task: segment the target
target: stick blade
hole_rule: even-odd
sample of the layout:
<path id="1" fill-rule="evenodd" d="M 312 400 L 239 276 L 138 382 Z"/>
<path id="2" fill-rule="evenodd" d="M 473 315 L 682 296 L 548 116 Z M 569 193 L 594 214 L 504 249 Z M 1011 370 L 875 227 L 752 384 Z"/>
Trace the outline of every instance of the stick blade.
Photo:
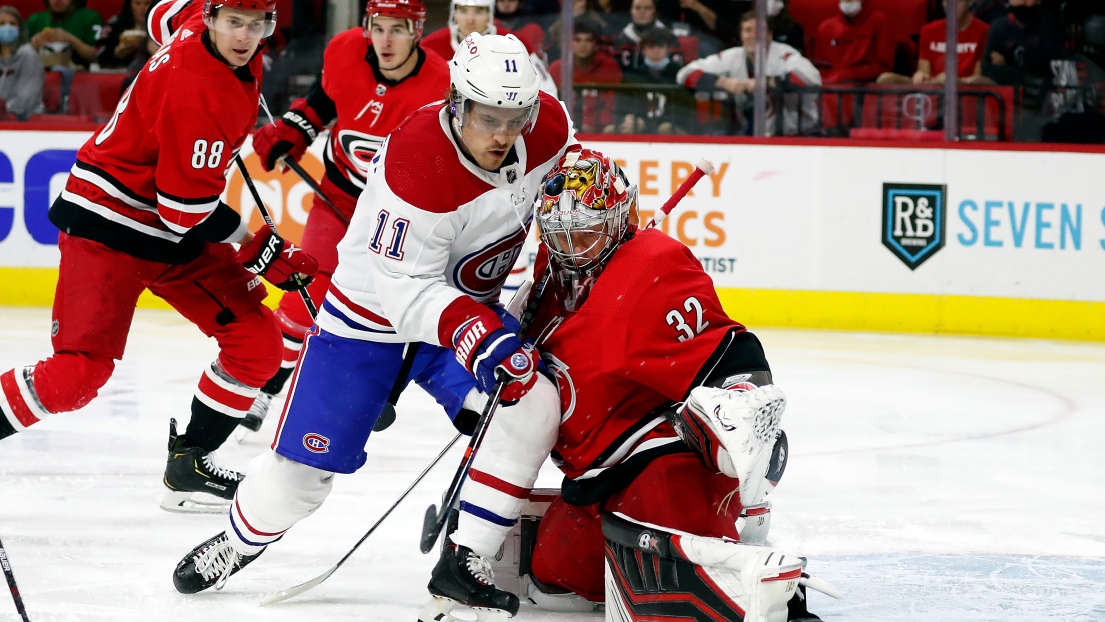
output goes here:
<path id="1" fill-rule="evenodd" d="M 336 565 L 326 572 L 319 576 L 304 583 L 267 595 L 259 604 L 261 607 L 265 607 L 282 602 L 306 592 L 312 589 L 326 580 L 337 570 L 338 566 Z"/>
<path id="2" fill-rule="evenodd" d="M 715 167 L 711 163 L 704 159 L 700 159 L 695 166 L 706 174 L 708 175 L 715 172 Z"/>
<path id="3" fill-rule="evenodd" d="M 440 533 L 439 519 L 436 505 L 432 505 L 427 508 L 425 515 L 424 522 L 420 544 L 420 549 L 423 554 L 429 553 L 434 547 Z"/>

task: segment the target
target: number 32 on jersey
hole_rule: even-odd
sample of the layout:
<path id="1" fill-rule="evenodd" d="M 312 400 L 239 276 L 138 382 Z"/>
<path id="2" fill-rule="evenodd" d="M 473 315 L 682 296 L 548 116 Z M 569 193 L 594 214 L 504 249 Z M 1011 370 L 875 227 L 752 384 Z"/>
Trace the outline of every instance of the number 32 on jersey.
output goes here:
<path id="1" fill-rule="evenodd" d="M 704 320 L 704 313 L 702 305 L 696 297 L 691 296 L 684 301 L 682 311 L 674 308 L 668 312 L 665 317 L 667 325 L 671 326 L 679 333 L 678 341 L 682 342 L 695 337 L 703 332 L 709 325 L 709 321 Z"/>

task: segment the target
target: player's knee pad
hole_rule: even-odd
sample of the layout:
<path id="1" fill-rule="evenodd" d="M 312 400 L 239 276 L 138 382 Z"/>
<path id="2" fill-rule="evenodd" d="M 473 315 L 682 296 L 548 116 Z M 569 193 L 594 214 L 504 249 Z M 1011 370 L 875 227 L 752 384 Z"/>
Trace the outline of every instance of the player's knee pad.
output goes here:
<path id="1" fill-rule="evenodd" d="M 606 538 L 606 602 L 607 620 L 626 622 L 667 616 L 688 620 L 742 620 L 746 622 L 786 622 L 788 613 L 788 603 L 795 594 L 803 577 L 804 559 L 773 548 L 736 543 L 720 539 L 668 532 L 656 526 L 639 523 L 622 515 L 608 513 L 603 515 L 603 531 Z"/>
<path id="2" fill-rule="evenodd" d="M 319 508 L 331 491 L 334 473 L 299 463 L 273 451 L 267 451 L 250 461 L 245 478 L 239 486 L 236 498 L 236 505 L 245 521 L 256 531 L 266 533 L 283 532 Z"/>
<path id="3" fill-rule="evenodd" d="M 260 305 L 256 309 L 238 315 L 233 322 L 221 328 L 216 335 L 220 348 L 218 361 L 223 370 L 234 379 L 247 386 L 256 388 L 264 385 L 279 369 L 283 351 L 283 342 L 273 312 L 267 307 Z"/>
<path id="4" fill-rule="evenodd" d="M 113 373 L 115 363 L 111 358 L 100 355 L 68 351 L 62 351 L 37 364 L 26 377 L 25 381 L 30 391 L 30 395 L 50 413 L 68 412 L 83 407 L 94 398 Z"/>

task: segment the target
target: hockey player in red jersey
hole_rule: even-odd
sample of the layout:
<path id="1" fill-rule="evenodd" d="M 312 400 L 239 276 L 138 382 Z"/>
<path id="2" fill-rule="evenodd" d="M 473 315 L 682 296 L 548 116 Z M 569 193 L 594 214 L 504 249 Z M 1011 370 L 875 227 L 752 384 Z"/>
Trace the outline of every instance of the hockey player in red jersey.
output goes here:
<path id="1" fill-rule="evenodd" d="M 532 558 L 529 598 L 539 605 L 571 600 L 571 592 L 592 602 L 606 601 L 608 619 L 633 620 L 673 616 L 687 620 L 744 620 L 748 622 L 817 618 L 805 610 L 803 590 L 796 598 L 804 561 L 763 545 L 767 527 L 758 526 L 770 516 L 763 496 L 777 482 L 785 463 L 785 438 L 778 428 L 786 397 L 773 385 L 770 369 L 759 340 L 723 311 L 711 280 L 687 247 L 656 229 L 637 229 L 637 189 L 611 160 L 595 150 L 571 149 L 546 178 L 535 209 L 545 260 L 538 263 L 537 279 L 549 276 L 529 333 L 558 382 L 563 414 L 553 458 L 566 475 L 560 496 L 548 509 L 540 525 Z"/>
<path id="2" fill-rule="evenodd" d="M 352 28 L 332 38 L 325 52 L 321 76 L 306 97 L 295 101 L 281 119 L 256 131 L 252 142 L 265 170 L 272 170 L 283 156 L 299 160 L 321 130 L 333 121 L 324 155 L 325 171 L 320 187 L 339 213 L 315 196 L 300 245 L 319 261 L 319 270 L 308 290 L 316 306 L 320 306 L 338 261 L 337 244 L 344 236 L 372 159 L 387 135 L 411 113 L 429 103 L 446 98 L 449 82 L 449 69 L 445 59 L 420 47 L 426 10 L 422 0 L 368 0 L 364 26 Z M 307 330 L 314 323 L 298 294 L 291 293 L 284 295 L 275 314 L 285 340 L 281 368 L 264 386 L 241 425 L 258 431 L 274 396 L 282 390 L 295 366 Z"/>
<path id="3" fill-rule="evenodd" d="M 516 34 L 494 20 L 495 0 L 452 0 L 450 4 L 450 19 L 448 25 L 427 35 L 422 44 L 425 49 L 433 51 L 445 58 L 452 58 L 460 43 L 470 34 L 474 32 L 484 35 L 491 34 L 505 35 Z M 541 90 L 555 96 L 557 95 L 557 89 L 552 77 L 549 73 L 547 63 L 543 53 L 528 41 L 520 37 L 530 54 L 530 60 L 538 74 Z"/>
<path id="4" fill-rule="evenodd" d="M 182 14 L 179 30 L 149 61 L 122 97 L 112 118 L 82 146 L 61 195 L 50 208 L 49 219 L 59 227 L 60 270 L 53 309 L 53 356 L 30 366 L 9 370 L 0 375 L 0 438 L 19 432 L 50 415 L 79 409 L 95 397 L 121 359 L 138 297 L 146 289 L 163 299 L 220 345 L 218 357 L 202 373 L 191 406 L 191 417 L 185 434 L 178 435 L 172 421 L 163 507 L 172 511 L 220 511 L 232 499 L 241 475 L 218 466 L 212 454 L 236 427 L 262 385 L 279 366 L 281 340 L 271 311 L 261 304 L 266 292 L 258 274 L 280 287 L 290 287 L 294 273 L 312 274 L 316 262 L 307 254 L 266 230 L 251 235 L 239 214 L 218 199 L 226 184 L 224 175 L 256 120 L 261 74 L 260 46 L 275 26 L 274 0 L 209 0 Z M 215 495 L 197 499 L 196 493 Z"/>

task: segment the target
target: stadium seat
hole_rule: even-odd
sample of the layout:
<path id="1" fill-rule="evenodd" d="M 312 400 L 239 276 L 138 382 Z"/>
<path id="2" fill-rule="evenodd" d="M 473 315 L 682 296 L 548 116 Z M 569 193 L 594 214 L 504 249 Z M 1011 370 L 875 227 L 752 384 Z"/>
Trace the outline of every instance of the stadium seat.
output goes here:
<path id="1" fill-rule="evenodd" d="M 853 128 L 850 132 L 850 138 L 860 140 L 885 140 L 914 142 L 919 141 L 940 141 L 944 139 L 944 132 L 932 130 L 917 130 L 886 128 Z"/>
<path id="2" fill-rule="evenodd" d="M 127 76 L 123 73 L 100 73 L 78 72 L 74 77 L 70 93 L 68 109 L 68 114 L 89 117 L 99 122 L 105 121 L 112 115 L 121 95 L 123 84 Z"/>
<path id="3" fill-rule="evenodd" d="M 62 77 L 59 72 L 47 71 L 45 74 L 45 79 L 43 93 L 43 100 L 46 112 L 55 113 L 59 111 L 61 103 L 61 87 Z"/>
<path id="4" fill-rule="evenodd" d="M 864 97 L 862 122 L 858 126 L 865 128 L 899 129 L 906 130 L 922 130 L 936 126 L 939 122 L 940 109 L 938 96 L 940 89 L 930 88 L 907 92 L 897 89 L 886 88 L 887 93 L 873 93 Z M 869 85 L 877 91 L 881 89 L 874 85 Z"/>
<path id="5" fill-rule="evenodd" d="M 960 121 L 961 133 L 965 136 L 972 136 L 978 140 L 990 140 L 1007 141 L 1012 140 L 1013 120 L 1014 89 L 1010 86 L 996 86 L 980 87 L 960 86 L 960 93 Z M 981 128 L 978 120 L 981 102 L 984 121 Z M 1001 100 L 983 94 L 987 92 L 1000 94 Z M 1004 127 L 1000 116 L 1002 106 L 1005 114 Z M 981 91 L 973 95 L 972 91 Z"/>
<path id="6" fill-rule="evenodd" d="M 94 122 L 91 118 L 79 115 L 59 114 L 33 114 L 28 117 L 28 122 L 35 123 L 60 124 L 90 124 Z"/>
<path id="7" fill-rule="evenodd" d="M 14 6 L 20 13 L 24 21 L 33 14 L 45 10 L 45 3 L 41 0 L 5 0 L 4 4 Z"/>
<path id="8" fill-rule="evenodd" d="M 680 51 L 682 55 L 684 63 L 688 63 L 699 58 L 699 41 L 697 36 L 686 36 L 678 37 Z"/>

